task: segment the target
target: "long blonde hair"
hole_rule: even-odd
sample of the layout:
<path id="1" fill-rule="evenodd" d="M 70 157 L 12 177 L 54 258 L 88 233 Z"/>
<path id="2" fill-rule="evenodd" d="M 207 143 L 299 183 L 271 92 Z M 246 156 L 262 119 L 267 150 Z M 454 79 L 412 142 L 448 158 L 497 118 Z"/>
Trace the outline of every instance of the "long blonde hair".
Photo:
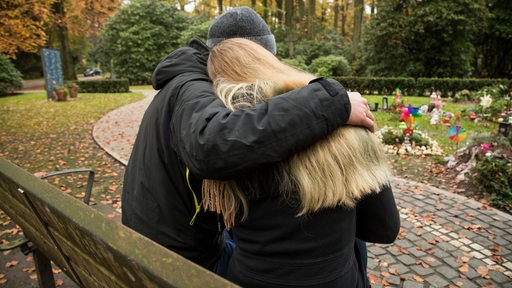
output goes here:
<path id="1" fill-rule="evenodd" d="M 352 208 L 363 195 L 379 192 L 383 186 L 389 183 L 391 174 L 380 141 L 365 128 L 349 126 L 344 126 L 337 129 L 327 137 L 277 165 L 281 194 L 288 199 L 299 199 L 298 215 L 303 215 L 324 208 L 342 205 Z M 249 40 L 238 38 L 223 40 L 211 50 L 207 65 L 209 75 L 213 82 L 215 92 L 228 108 L 233 110 L 251 107 L 272 97 L 306 85 L 315 77 L 308 73 L 298 70 L 279 61 L 275 56 L 259 45 Z M 205 208 L 223 214 L 225 223 L 228 229 L 234 225 L 237 213 L 242 212 L 242 221 L 248 216 L 247 191 L 243 191 L 236 179 L 226 181 L 206 179 L 203 182 L 203 204 Z"/>

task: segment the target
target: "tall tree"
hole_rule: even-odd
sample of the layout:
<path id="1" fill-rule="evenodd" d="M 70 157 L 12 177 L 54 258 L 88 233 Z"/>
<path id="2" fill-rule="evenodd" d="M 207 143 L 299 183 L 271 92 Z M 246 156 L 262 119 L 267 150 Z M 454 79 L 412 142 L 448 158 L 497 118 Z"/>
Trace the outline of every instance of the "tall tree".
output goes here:
<path id="1" fill-rule="evenodd" d="M 223 1 L 221 0 L 217 0 L 217 9 L 219 14 L 222 14 L 224 10 L 223 5 Z"/>
<path id="2" fill-rule="evenodd" d="M 2 22 L 0 26 L 0 53 L 4 54 L 15 60 L 17 52 L 29 52 L 33 53 L 38 52 L 39 48 L 45 45 L 48 37 L 46 31 L 46 24 L 49 21 L 51 14 L 50 4 L 55 0 L 20 0 L 16 1 L 0 1 L 0 18 Z"/>
<path id="3" fill-rule="evenodd" d="M 345 38 L 347 35 L 346 29 L 347 23 L 347 18 L 348 10 L 349 0 L 341 0 L 341 34 L 342 38 Z"/>
<path id="4" fill-rule="evenodd" d="M 334 12 L 333 27 L 336 31 L 338 30 L 339 20 L 340 9 L 340 5 L 339 4 L 340 0 L 334 0 Z"/>
<path id="5" fill-rule="evenodd" d="M 508 0 L 488 0 L 487 4 L 490 14 L 488 25 L 476 40 L 477 52 L 475 56 L 474 64 L 476 68 L 477 75 L 483 77 L 512 78 L 512 1 Z"/>
<path id="6" fill-rule="evenodd" d="M 365 6 L 364 0 L 354 0 L 354 20 L 353 39 L 352 43 L 353 51 L 354 58 L 357 59 L 359 56 L 359 49 L 361 38 L 362 33 L 363 17 Z"/>
<path id="7" fill-rule="evenodd" d="M 294 57 L 294 50 L 295 32 L 293 20 L 295 11 L 294 10 L 294 0 L 284 0 L 285 2 L 285 22 L 284 24 L 286 32 L 286 42 L 288 50 L 288 55 L 289 53 L 290 57 Z"/>
<path id="8" fill-rule="evenodd" d="M 366 65 L 368 74 L 375 76 L 447 77 L 467 77 L 471 75 L 471 63 L 475 49 L 472 43 L 472 36 L 478 34 L 480 25 L 485 22 L 487 11 L 481 0 L 426 1 L 380 0 L 377 7 L 377 12 L 370 22 L 370 27 L 365 34 L 365 46 L 364 64 Z"/>
<path id="9" fill-rule="evenodd" d="M 60 53 L 62 62 L 63 74 L 65 80 L 76 80 L 77 78 L 74 68 L 71 52 L 69 44 L 69 36 L 66 15 L 64 8 L 63 0 L 58 0 L 53 3 L 52 7 L 54 15 L 54 28 L 59 41 L 61 50 Z"/>
<path id="10" fill-rule="evenodd" d="M 316 0 L 307 0 L 307 4 L 308 9 L 307 16 L 307 39 L 311 40 L 314 39 L 315 32 L 316 18 Z"/>
<path id="11" fill-rule="evenodd" d="M 180 35 L 187 27 L 189 18 L 174 5 L 162 1 L 146 0 L 133 0 L 128 4 L 120 7 L 115 15 L 109 19 L 101 35 L 100 47 L 102 63 L 106 69 L 116 73 L 120 77 L 129 79 L 131 84 L 149 84 L 153 70 L 156 66 L 167 54 L 180 46 Z"/>

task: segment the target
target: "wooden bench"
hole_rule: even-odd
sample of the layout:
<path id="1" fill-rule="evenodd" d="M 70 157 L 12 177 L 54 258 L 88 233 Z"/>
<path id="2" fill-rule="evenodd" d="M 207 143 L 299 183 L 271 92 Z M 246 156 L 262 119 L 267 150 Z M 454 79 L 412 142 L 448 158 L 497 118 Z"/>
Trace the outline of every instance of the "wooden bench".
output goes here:
<path id="1" fill-rule="evenodd" d="M 51 264 L 51 260 L 76 283 L 82 287 L 237 287 L 230 282 L 203 268 L 115 221 L 107 217 L 102 213 L 71 196 L 4 159 L 0 158 L 0 207 L 23 231 L 25 237 L 31 242 L 20 245 L 33 253 L 40 287 L 55 287 Z"/>

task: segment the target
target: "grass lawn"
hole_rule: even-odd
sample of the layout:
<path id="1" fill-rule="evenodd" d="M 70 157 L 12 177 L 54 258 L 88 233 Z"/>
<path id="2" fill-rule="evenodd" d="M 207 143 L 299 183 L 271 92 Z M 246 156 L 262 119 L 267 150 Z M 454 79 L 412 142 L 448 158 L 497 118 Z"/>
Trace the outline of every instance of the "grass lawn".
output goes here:
<path id="1" fill-rule="evenodd" d="M 29 93 L 7 97 L 0 97 L 0 121 L 2 128 L 0 134 L 0 156 L 33 173 L 49 172 L 75 168 L 92 168 L 96 173 L 96 179 L 93 190 L 93 197 L 98 201 L 105 201 L 115 205 L 119 199 L 124 171 L 124 167 L 99 148 L 92 136 L 92 129 L 95 122 L 110 111 L 121 106 L 143 99 L 142 93 L 104 94 L 81 93 L 76 100 L 61 102 L 48 102 L 46 92 L 39 93 Z M 85 173 L 51 178 L 46 180 L 58 187 L 63 191 L 81 197 L 85 189 L 87 178 Z"/>

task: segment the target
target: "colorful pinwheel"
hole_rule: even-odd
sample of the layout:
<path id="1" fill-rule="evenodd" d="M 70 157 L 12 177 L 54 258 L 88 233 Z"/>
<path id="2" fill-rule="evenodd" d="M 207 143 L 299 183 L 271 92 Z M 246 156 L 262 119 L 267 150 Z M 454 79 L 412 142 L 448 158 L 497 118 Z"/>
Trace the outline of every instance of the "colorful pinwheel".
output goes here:
<path id="1" fill-rule="evenodd" d="M 421 117 L 421 113 L 419 112 L 419 108 L 414 108 L 410 103 L 407 108 L 403 108 L 401 109 L 402 113 L 400 117 L 400 120 L 404 122 L 409 130 L 412 130 L 418 126 L 416 118 L 417 118 Z"/>
<path id="2" fill-rule="evenodd" d="M 456 125 L 451 126 L 448 131 L 448 136 L 450 140 L 458 144 L 460 142 L 462 142 L 466 140 L 467 136 L 467 131 L 461 126 L 460 125 L 460 113 L 456 113 Z"/>
<path id="3" fill-rule="evenodd" d="M 451 141 L 452 140 L 454 142 L 463 142 L 467 137 L 467 132 L 463 127 L 456 125 L 458 126 L 451 126 L 448 131 L 448 135 Z"/>

